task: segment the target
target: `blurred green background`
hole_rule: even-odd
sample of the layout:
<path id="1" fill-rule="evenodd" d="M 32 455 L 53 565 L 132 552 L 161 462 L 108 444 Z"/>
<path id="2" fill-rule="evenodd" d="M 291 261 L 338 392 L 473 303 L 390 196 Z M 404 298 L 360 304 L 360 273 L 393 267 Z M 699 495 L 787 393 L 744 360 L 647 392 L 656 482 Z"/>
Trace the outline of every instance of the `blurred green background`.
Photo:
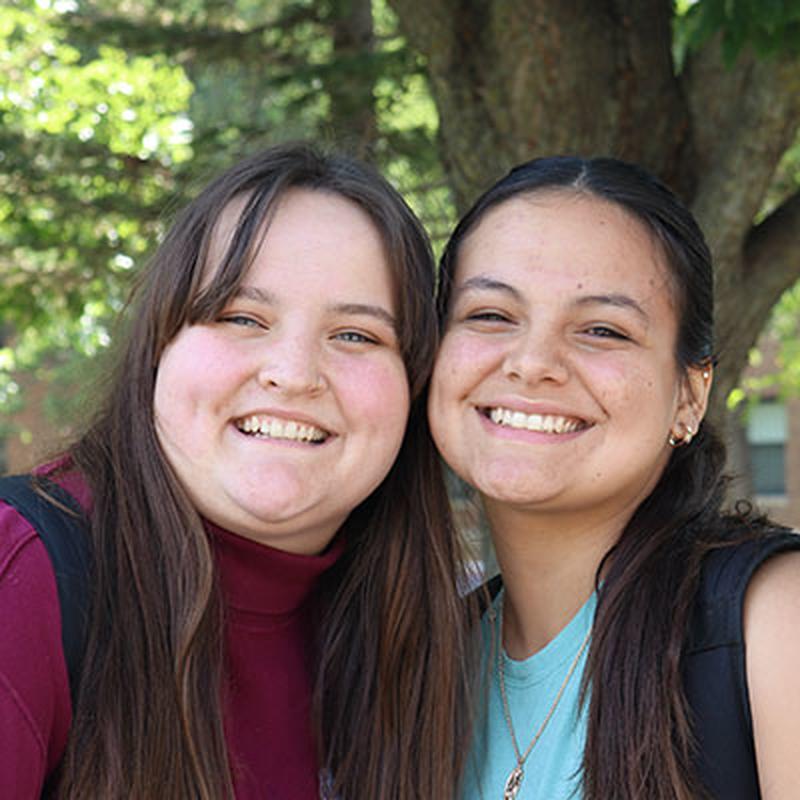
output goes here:
<path id="1" fill-rule="evenodd" d="M 741 489 L 776 505 L 782 517 L 800 526 L 800 233 L 800 0 L 645 0 L 611 3 L 526 0 L 202 0 L 15 0 L 0 7 L 0 469 L 22 469 L 58 447 L 90 404 L 132 280 L 158 242 L 174 211 L 216 172 L 263 144 L 308 137 L 375 161 L 420 214 L 439 250 L 458 214 L 478 192 L 519 160 L 551 153 L 609 154 L 641 162 L 668 181 L 692 207 L 706 231 L 717 262 L 720 360 L 713 414 L 726 425 Z"/>

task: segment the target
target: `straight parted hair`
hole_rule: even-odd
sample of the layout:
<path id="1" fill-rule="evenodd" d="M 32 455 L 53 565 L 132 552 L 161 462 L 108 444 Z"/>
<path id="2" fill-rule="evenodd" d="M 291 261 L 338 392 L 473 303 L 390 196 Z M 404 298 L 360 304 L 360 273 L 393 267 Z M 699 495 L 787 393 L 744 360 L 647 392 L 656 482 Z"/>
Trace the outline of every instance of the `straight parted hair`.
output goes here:
<path id="1" fill-rule="evenodd" d="M 353 202 L 369 216 L 382 238 L 393 279 L 399 340 L 411 390 L 410 420 L 397 462 L 382 483 L 345 522 L 346 552 L 324 580 L 316 698 L 321 764 L 329 770 L 333 795 L 344 800 L 404 800 L 451 796 L 458 779 L 469 735 L 470 624 L 455 590 L 461 555 L 452 527 L 438 459 L 427 431 L 424 394 L 437 343 L 432 255 L 421 225 L 396 191 L 370 167 L 299 144 L 274 147 L 239 163 L 215 180 L 178 216 L 138 284 L 129 328 L 102 411 L 69 451 L 74 466 L 87 478 L 93 497 L 91 532 L 95 563 L 94 593 L 87 648 L 58 793 L 69 800 L 221 800 L 234 797 L 223 729 L 224 652 L 222 608 L 210 543 L 202 521 L 166 460 L 156 434 L 153 405 L 156 376 L 162 352 L 184 326 L 213 322 L 239 287 L 282 196 L 297 188 L 329 193 Z M 211 240 L 221 214 L 235 198 L 246 200 L 230 242 L 219 263 L 208 264 Z"/>
<path id="2" fill-rule="evenodd" d="M 681 677 L 681 656 L 703 558 L 711 549 L 771 530 L 767 522 L 742 505 L 733 516 L 720 513 L 725 491 L 724 448 L 706 420 L 690 444 L 675 449 L 653 492 L 642 502 L 597 570 L 598 602 L 583 687 L 583 701 L 589 704 L 587 737 L 582 767 L 583 800 L 692 800 L 706 796 L 694 766 L 694 745 L 690 715 Z M 510 199 L 557 191 L 592 198 L 617 205 L 649 231 L 669 273 L 678 322 L 675 360 L 680 369 L 709 366 L 713 361 L 713 272 L 710 252 L 695 218 L 667 187 L 640 167 L 614 159 L 557 156 L 537 159 L 518 166 L 481 196 L 458 224 L 442 256 L 437 304 L 441 326 L 446 324 L 460 246 L 490 210 Z"/>

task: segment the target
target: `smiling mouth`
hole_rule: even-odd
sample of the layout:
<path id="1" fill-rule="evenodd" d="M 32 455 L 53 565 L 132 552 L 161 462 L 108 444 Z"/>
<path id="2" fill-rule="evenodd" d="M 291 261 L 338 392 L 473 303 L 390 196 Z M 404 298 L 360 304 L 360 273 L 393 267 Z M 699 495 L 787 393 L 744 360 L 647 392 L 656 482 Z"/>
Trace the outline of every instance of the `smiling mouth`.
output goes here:
<path id="1" fill-rule="evenodd" d="M 258 438 L 267 438 L 302 442 L 314 444 L 320 444 L 324 442 L 330 437 L 331 433 L 318 427 L 297 421 L 280 419 L 265 416 L 251 415 L 234 421 L 235 427 L 244 434 Z"/>
<path id="2" fill-rule="evenodd" d="M 564 434 L 573 433 L 590 427 L 590 423 L 578 418 L 555 415 L 528 414 L 501 407 L 484 407 L 479 411 L 493 423 L 502 427 L 552 434 Z"/>

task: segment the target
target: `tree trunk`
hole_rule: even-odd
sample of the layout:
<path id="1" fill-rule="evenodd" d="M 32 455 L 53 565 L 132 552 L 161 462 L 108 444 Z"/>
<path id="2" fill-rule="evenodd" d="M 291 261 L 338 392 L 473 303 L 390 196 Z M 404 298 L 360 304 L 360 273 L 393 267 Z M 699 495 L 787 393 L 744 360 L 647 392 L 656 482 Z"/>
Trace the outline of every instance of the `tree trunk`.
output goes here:
<path id="1" fill-rule="evenodd" d="M 515 163 L 540 155 L 563 153 L 615 156 L 640 163 L 665 179 L 693 209 L 706 233 L 716 261 L 718 348 L 722 357 L 716 373 L 712 416 L 724 414 L 724 399 L 738 380 L 747 356 L 779 295 L 800 277 L 800 238 L 793 234 L 800 223 L 800 196 L 791 199 L 759 225 L 753 225 L 779 161 L 795 136 L 800 120 L 800 60 L 782 56 L 759 60 L 745 51 L 731 68 L 723 65 L 716 39 L 688 59 L 684 71 L 677 76 L 672 57 L 672 4 L 664 0 L 493 0 L 425 0 L 390 0 L 409 43 L 425 57 L 431 88 L 440 115 L 440 150 L 460 210 Z"/>
<path id="2" fill-rule="evenodd" d="M 370 56 L 374 50 L 374 36 L 371 0 L 333 0 L 330 21 L 332 27 L 333 59 L 335 66 L 322 80 L 330 101 L 329 118 L 333 135 L 336 141 L 346 143 L 353 152 L 362 157 L 368 157 L 376 139 L 377 131 L 374 98 L 375 77 Z"/>

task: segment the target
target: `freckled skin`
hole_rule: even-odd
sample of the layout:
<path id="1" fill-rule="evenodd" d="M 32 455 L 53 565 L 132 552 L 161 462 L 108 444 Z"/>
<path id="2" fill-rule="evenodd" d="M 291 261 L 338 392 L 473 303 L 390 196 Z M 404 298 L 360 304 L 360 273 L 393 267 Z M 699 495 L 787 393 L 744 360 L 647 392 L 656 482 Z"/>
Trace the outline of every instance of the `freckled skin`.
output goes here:
<path id="1" fill-rule="evenodd" d="M 451 312 L 434 374 L 429 406 L 433 435 L 447 462 L 464 480 L 478 488 L 487 504 L 506 504 L 533 512 L 615 516 L 628 516 L 654 486 L 669 457 L 669 430 L 688 405 L 685 376 L 678 371 L 674 356 L 677 322 L 666 264 L 652 236 L 637 221 L 612 204 L 583 196 L 552 192 L 510 199 L 488 213 L 462 244 L 457 265 Z M 497 436 L 476 409 L 499 401 L 520 403 L 526 411 L 538 405 L 586 421 L 586 428 L 575 435 L 535 442 L 526 434 Z M 480 276 L 513 287 L 513 292 L 461 289 Z M 501 319 L 472 319 L 487 311 Z"/>

